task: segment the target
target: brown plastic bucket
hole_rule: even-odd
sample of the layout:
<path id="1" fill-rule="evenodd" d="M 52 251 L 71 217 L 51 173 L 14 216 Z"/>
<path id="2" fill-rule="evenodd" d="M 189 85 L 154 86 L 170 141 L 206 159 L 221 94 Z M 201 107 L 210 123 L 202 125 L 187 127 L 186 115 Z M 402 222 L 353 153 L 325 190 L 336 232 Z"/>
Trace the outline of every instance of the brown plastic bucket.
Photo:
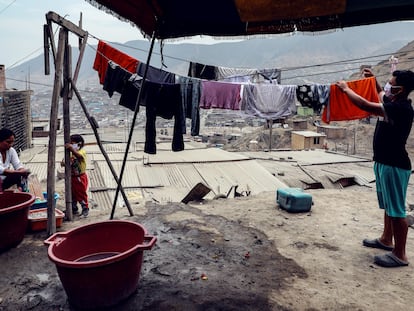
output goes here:
<path id="1" fill-rule="evenodd" d="M 0 252 L 7 250 L 20 244 L 24 237 L 28 223 L 28 215 L 30 207 L 35 200 L 35 196 L 29 193 L 23 192 L 5 191 L 0 193 Z"/>
<path id="2" fill-rule="evenodd" d="M 151 249 L 156 241 L 156 237 L 149 236 L 143 226 L 135 222 L 120 220 L 110 220 L 86 225 L 64 232 L 56 233 L 43 242 L 48 245 L 48 257 L 55 264 L 62 284 L 68 297 L 69 302 L 74 306 L 81 309 L 98 309 L 113 306 L 130 296 L 137 288 L 143 257 L 143 251 Z"/>

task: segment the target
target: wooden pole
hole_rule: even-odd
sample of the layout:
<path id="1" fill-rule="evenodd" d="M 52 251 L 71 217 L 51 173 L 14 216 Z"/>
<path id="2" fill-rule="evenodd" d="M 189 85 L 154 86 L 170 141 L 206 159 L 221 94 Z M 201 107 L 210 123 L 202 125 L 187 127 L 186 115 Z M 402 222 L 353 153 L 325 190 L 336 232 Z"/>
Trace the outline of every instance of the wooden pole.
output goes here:
<path id="1" fill-rule="evenodd" d="M 43 29 L 44 41 L 44 56 L 45 68 L 45 75 L 50 75 L 50 63 L 49 59 L 50 55 L 50 51 L 49 40 L 53 39 L 49 37 L 48 25 L 44 25 Z"/>
<path id="2" fill-rule="evenodd" d="M 58 125 L 59 98 L 62 93 L 63 101 L 64 135 L 64 142 L 70 142 L 70 100 L 72 96 L 71 82 L 76 83 L 85 49 L 88 33 L 54 12 L 51 11 L 46 14 L 47 25 L 44 26 L 44 37 L 50 40 L 55 68 L 55 75 L 50 118 L 50 125 L 48 159 L 48 176 L 47 180 L 48 206 L 48 235 L 52 234 L 56 232 L 55 211 L 55 203 L 54 196 L 55 190 L 56 140 Z M 66 219 L 73 220 L 72 209 L 71 181 L 70 160 L 70 155 L 69 151 L 65 150 L 65 187 Z M 80 47 L 80 53 L 73 78 L 72 77 L 72 58 L 71 47 L 68 43 L 68 37 L 69 31 L 79 37 Z M 58 51 L 56 52 L 52 27 L 52 21 L 61 26 L 59 33 L 58 47 Z M 49 50 L 49 45 L 45 45 L 45 55 Z M 45 58 L 46 67 L 44 72 L 48 72 L 48 63 Z M 63 83 L 62 80 L 62 71 L 63 73 Z"/>
<path id="3" fill-rule="evenodd" d="M 268 125 L 269 123 L 269 153 L 272 149 L 272 137 L 273 123 L 273 119 L 270 119 Z"/>
<path id="4" fill-rule="evenodd" d="M 119 180 L 116 191 L 111 213 L 110 219 L 113 219 L 117 202 L 119 191 L 121 187 L 122 180 L 130 146 L 132 139 L 136 120 L 139 109 L 140 102 L 143 92 L 145 86 L 148 69 L 149 68 L 156 36 L 155 37 L 155 31 L 152 36 L 150 48 L 148 53 L 147 62 L 145 68 L 141 87 L 139 91 L 138 96 L 136 100 L 134 113 L 127 144 L 122 165 L 120 173 Z"/>
<path id="5" fill-rule="evenodd" d="M 59 99 L 61 88 L 61 79 L 63 66 L 65 41 L 67 41 L 68 33 L 64 28 L 61 28 L 59 32 L 58 49 L 55 64 L 56 64 L 55 69 L 54 85 L 53 89 L 51 106 L 50 119 L 49 144 L 48 145 L 48 163 L 47 186 L 47 195 L 48 205 L 47 212 L 48 216 L 47 227 L 47 235 L 53 235 L 56 231 L 55 208 L 55 202 L 54 198 L 55 190 L 55 185 L 56 145 Z"/>
<path id="6" fill-rule="evenodd" d="M 69 100 L 70 94 L 71 64 L 71 46 L 66 43 L 65 46 L 65 52 L 63 72 L 63 90 L 62 94 L 63 100 L 63 116 L 64 138 L 64 144 L 70 142 L 70 136 L 71 132 L 70 123 L 70 104 Z M 72 205 L 71 177 L 70 150 L 65 149 L 64 153 L 65 165 L 65 196 L 66 218 L 69 220 L 73 220 Z"/>
<path id="7" fill-rule="evenodd" d="M 97 121 L 91 116 L 90 115 L 85 104 L 82 99 L 79 92 L 76 87 L 74 83 L 72 81 L 71 86 L 72 84 L 72 89 L 77 97 L 80 104 L 93 130 L 98 145 L 104 157 L 117 184 L 120 184 L 119 181 L 117 174 L 111 162 L 111 161 L 102 144 L 98 131 L 97 132 L 98 125 Z M 122 195 L 125 203 L 129 211 L 131 217 L 134 215 L 131 207 L 127 197 L 124 191 L 124 189 L 121 185 L 120 190 Z"/>

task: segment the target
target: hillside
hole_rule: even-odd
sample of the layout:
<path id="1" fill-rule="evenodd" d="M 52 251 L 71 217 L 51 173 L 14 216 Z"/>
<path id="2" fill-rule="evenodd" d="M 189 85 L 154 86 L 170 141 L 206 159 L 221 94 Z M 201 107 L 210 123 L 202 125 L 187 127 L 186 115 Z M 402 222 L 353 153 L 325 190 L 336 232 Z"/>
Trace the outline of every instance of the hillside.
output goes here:
<path id="1" fill-rule="evenodd" d="M 403 42 L 412 37 L 412 31 L 409 35 L 405 32 L 414 30 L 414 23 L 404 23 L 405 28 L 397 29 L 395 40 L 382 40 L 388 32 L 386 25 L 381 25 L 378 32 L 368 35 L 364 27 L 353 29 L 353 32 L 336 32 L 322 35 L 295 37 L 281 37 L 263 40 L 258 38 L 239 42 L 225 42 L 209 46 L 197 44 L 166 44 L 163 50 L 167 70 L 185 73 L 186 63 L 182 60 L 191 59 L 210 64 L 243 67 L 267 67 L 269 60 L 274 59 L 275 64 L 284 59 L 283 65 L 287 67 L 294 64 L 302 69 L 296 71 L 288 70 L 282 71 L 282 84 L 292 83 L 287 77 L 295 71 L 297 83 L 330 83 L 343 78 L 351 80 L 360 78 L 359 67 L 362 63 L 371 65 L 381 84 L 385 84 L 390 75 L 389 54 L 399 57 L 398 69 L 414 69 L 414 41 L 409 41 L 400 45 L 396 42 Z M 115 96 L 111 99 L 98 83 L 97 74 L 91 67 L 96 53 L 93 46 L 87 46 L 79 79 L 78 86 L 86 103 L 102 103 L 103 115 L 112 115 L 116 118 L 128 118 L 128 111 L 119 107 Z M 40 56 L 24 64 L 6 71 L 7 78 L 23 73 L 26 65 L 30 70 L 30 88 L 34 90 L 32 101 L 32 109 L 42 116 L 48 116 L 53 74 L 46 77 L 43 73 L 43 57 Z M 259 130 L 240 139 L 225 148 L 238 151 L 248 150 L 250 140 L 257 140 L 260 151 L 268 148 L 281 149 L 290 148 L 290 136 L 282 129 L 274 129 L 271 140 L 268 130 Z M 354 142 L 353 134 L 357 126 L 362 126 L 361 122 L 344 122 L 341 126 L 349 127 L 349 137 L 340 141 L 328 142 L 329 148 L 342 152 L 348 152 Z M 123 48 L 124 52 L 145 60 L 149 43 L 145 41 L 133 41 L 121 46 L 114 44 L 116 48 Z M 366 141 L 358 143 L 357 152 L 370 154 L 372 125 L 364 125 L 366 135 L 359 135 L 358 139 L 365 137 Z M 312 63 L 327 61 L 345 60 L 353 58 L 359 61 L 345 61 L 329 66 L 320 66 L 312 67 Z M 86 121 L 81 111 L 75 103 L 74 108 L 79 114 L 79 122 L 74 126 L 82 129 Z M 155 64 L 160 59 L 157 46 L 153 58 Z M 78 53 L 77 49 L 73 47 L 74 63 Z M 97 121 L 103 124 L 107 122 L 96 115 Z M 11 87 L 14 81 L 7 79 L 7 86 Z M 375 58 L 365 58 L 366 55 L 381 55 Z M 401 47 L 387 54 L 390 49 L 397 46 Z M 330 74 L 315 75 L 324 71 L 331 72 Z M 308 129 L 312 129 L 312 120 L 310 120 Z M 173 55 L 180 55 L 180 58 L 172 58 Z M 344 67 L 350 67 L 349 71 L 344 71 Z M 301 67 L 307 63 L 307 68 Z M 304 76 L 298 73 L 304 71 Z M 349 39 L 354 34 L 354 39 Z"/>
<path id="2" fill-rule="evenodd" d="M 414 39 L 414 23 L 402 22 L 355 27 L 347 29 L 312 35 L 282 35 L 263 38 L 254 37 L 243 41 L 228 41 L 211 45 L 199 44 L 179 44 L 175 42 L 165 42 L 162 51 L 162 56 L 159 42 L 155 43 L 154 52 L 151 59 L 151 64 L 156 67 L 160 67 L 162 60 L 165 65 L 164 69 L 177 74 L 186 75 L 190 61 L 219 66 L 241 68 L 277 68 L 282 70 L 282 83 L 287 84 L 312 83 L 327 83 L 349 76 L 358 69 L 361 64 L 375 65 L 379 62 L 387 60 L 390 55 L 396 52 Z M 6 68 L 7 84 L 9 88 L 24 89 L 29 80 L 31 89 L 36 91 L 51 87 L 53 79 L 53 71 L 49 77 L 44 75 L 43 54 L 13 68 Z M 99 88 L 96 72 L 92 68 L 93 61 L 96 53 L 96 40 L 88 43 L 82 64 L 78 82 L 78 88 Z M 150 42 L 137 40 L 124 43 L 109 43 L 114 47 L 146 63 Z M 77 47 L 72 47 L 73 63 L 75 65 L 79 52 Z"/>
<path id="3" fill-rule="evenodd" d="M 397 50 L 394 55 L 398 56 L 398 60 L 397 69 L 406 70 L 414 70 L 414 41 L 411 41 L 404 46 Z M 385 85 L 390 76 L 391 72 L 389 62 L 387 57 L 371 67 L 372 68 L 378 79 L 380 83 Z M 360 78 L 359 71 L 350 76 L 350 79 L 356 79 Z"/>

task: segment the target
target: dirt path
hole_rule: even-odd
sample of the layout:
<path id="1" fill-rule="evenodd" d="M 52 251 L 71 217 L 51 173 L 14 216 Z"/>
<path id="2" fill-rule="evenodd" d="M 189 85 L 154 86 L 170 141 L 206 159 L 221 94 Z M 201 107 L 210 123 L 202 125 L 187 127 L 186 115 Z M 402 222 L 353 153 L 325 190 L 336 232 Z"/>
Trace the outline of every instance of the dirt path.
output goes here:
<path id="1" fill-rule="evenodd" d="M 356 190 L 308 190 L 313 196 L 314 204 L 310 213 L 290 214 L 277 208 L 274 193 L 264 193 L 258 196 L 206 201 L 201 203 L 141 206 L 134 217 L 117 217 L 139 222 L 153 235 L 159 239 L 153 249 L 144 253 L 144 260 L 137 291 L 127 300 L 117 305 L 113 310 L 398 310 L 410 308 L 414 303 L 412 273 L 412 266 L 388 270 L 373 265 L 373 256 L 381 251 L 362 247 L 361 240 L 366 237 L 377 237 L 382 230 L 382 213 L 377 209 L 375 194 L 372 189 Z M 43 233 L 27 234 L 20 246 L 0 254 L 0 310 L 72 310 L 53 263 L 47 258 L 47 249 L 42 242 L 47 236 Z M 61 231 L 90 222 L 109 219 L 109 215 L 102 215 L 93 209 L 89 218 L 63 224 Z M 409 259 L 414 262 L 413 234 L 410 228 L 407 246 Z"/>

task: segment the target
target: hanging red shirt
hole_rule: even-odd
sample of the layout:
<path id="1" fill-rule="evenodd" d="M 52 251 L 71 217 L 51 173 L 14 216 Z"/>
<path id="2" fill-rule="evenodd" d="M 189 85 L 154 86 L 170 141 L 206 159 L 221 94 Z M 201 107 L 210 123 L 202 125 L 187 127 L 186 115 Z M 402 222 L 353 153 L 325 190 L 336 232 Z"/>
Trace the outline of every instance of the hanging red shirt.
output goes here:
<path id="1" fill-rule="evenodd" d="M 94 70 L 98 71 L 99 81 L 100 79 L 100 84 L 103 84 L 105 80 L 105 76 L 109 61 L 113 61 L 121 67 L 131 73 L 136 73 L 139 61 L 136 59 L 112 47 L 103 41 L 99 41 L 97 50 L 93 66 Z"/>

